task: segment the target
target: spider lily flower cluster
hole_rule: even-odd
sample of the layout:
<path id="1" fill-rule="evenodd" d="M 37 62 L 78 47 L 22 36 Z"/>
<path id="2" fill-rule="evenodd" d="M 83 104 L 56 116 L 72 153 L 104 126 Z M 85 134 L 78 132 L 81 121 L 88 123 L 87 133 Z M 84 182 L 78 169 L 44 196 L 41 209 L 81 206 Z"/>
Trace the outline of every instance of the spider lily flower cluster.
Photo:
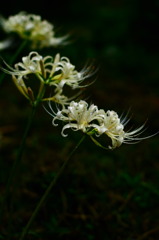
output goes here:
<path id="1" fill-rule="evenodd" d="M 54 30 L 54 26 L 50 23 L 48 21 L 44 20 L 41 19 L 41 16 L 33 14 L 28 14 L 25 12 L 21 12 L 13 16 L 11 16 L 7 19 L 3 18 L 1 18 L 1 25 L 4 30 L 8 33 L 13 32 L 17 33 L 21 38 L 28 40 L 31 42 L 31 47 L 32 49 L 39 48 L 56 46 L 60 44 L 63 44 L 67 37 L 68 36 L 65 36 L 57 38 L 55 36 Z"/>
<path id="2" fill-rule="evenodd" d="M 11 74 L 14 82 L 17 87 L 22 94 L 27 98 L 33 101 L 34 97 L 33 96 L 33 91 L 31 94 L 31 89 L 29 85 L 29 93 L 27 85 L 27 79 L 32 77 L 34 74 L 38 78 L 40 82 L 40 86 L 38 94 L 38 97 L 42 98 L 44 94 L 43 93 L 44 86 L 47 85 L 54 88 L 54 95 L 48 98 L 42 100 L 51 100 L 58 103 L 62 104 L 66 104 L 76 96 L 76 95 L 71 98 L 69 98 L 63 94 L 63 89 L 65 85 L 69 86 L 72 89 L 78 89 L 88 85 L 80 85 L 86 78 L 90 77 L 93 73 L 90 66 L 83 68 L 80 72 L 76 70 L 75 66 L 73 65 L 67 57 L 60 57 L 60 54 L 56 54 L 54 59 L 52 56 L 43 57 L 37 52 L 33 51 L 29 53 L 29 55 L 22 58 L 22 62 L 17 63 L 14 68 L 13 68 L 4 62 L 7 68 L 0 67 L 2 70 L 8 74 Z"/>
<path id="3" fill-rule="evenodd" d="M 132 143 L 137 142 L 144 139 L 149 137 L 142 138 L 138 137 L 144 130 L 144 124 L 138 128 L 131 131 L 126 132 L 124 129 L 127 122 L 126 119 L 121 120 L 117 113 L 109 110 L 106 112 L 102 109 L 98 109 L 97 105 L 91 104 L 90 107 L 86 101 L 80 100 L 82 101 L 76 102 L 74 101 L 70 102 L 69 106 L 65 106 L 60 110 L 59 108 L 56 114 L 50 105 L 51 112 L 47 111 L 53 118 L 52 122 L 54 126 L 58 125 L 55 121 L 59 120 L 67 123 L 62 129 L 61 133 L 64 138 L 68 135 L 64 131 L 69 128 L 75 131 L 81 130 L 83 132 L 89 135 L 94 142 L 101 147 L 106 148 L 102 144 L 93 137 L 98 137 L 104 134 L 108 136 L 111 140 L 112 144 L 108 148 L 113 149 L 119 147 L 123 143 Z"/>
<path id="4" fill-rule="evenodd" d="M 121 119 L 115 111 L 111 111 L 109 110 L 106 112 L 93 104 L 89 106 L 88 103 L 82 100 L 78 102 L 74 101 L 78 94 L 71 97 L 66 96 L 64 93 L 64 87 L 67 86 L 73 90 L 76 89 L 80 89 L 91 84 L 83 84 L 83 81 L 94 74 L 92 66 L 86 66 L 81 71 L 77 71 L 75 66 L 70 61 L 67 57 L 61 57 L 59 53 L 54 56 L 56 57 L 48 56 L 44 57 L 34 50 L 27 55 L 29 56 L 22 57 L 22 61 L 18 63 L 13 67 L 4 62 L 6 67 L 0 67 L 4 72 L 11 75 L 15 84 L 21 93 L 30 101 L 32 105 L 35 105 L 41 101 L 53 101 L 61 105 L 62 109 L 59 109 L 56 114 L 51 107 L 52 113 L 50 113 L 53 117 L 53 125 L 57 125 L 55 120 L 60 120 L 67 123 L 62 130 L 62 136 L 66 137 L 65 130 L 69 128 L 75 131 L 80 130 L 91 137 L 92 140 L 98 145 L 105 148 L 96 138 L 106 134 L 111 140 L 111 146 L 107 146 L 112 149 L 118 147 L 123 143 L 134 143 L 146 138 L 137 137 L 144 131 L 144 125 L 132 131 L 125 131 L 125 126 L 128 121 Z M 59 38 L 55 38 L 52 24 L 45 20 L 42 20 L 40 16 L 32 14 L 28 14 L 24 12 L 21 12 L 15 16 L 11 16 L 7 19 L 1 18 L 1 25 L 6 32 L 16 32 L 21 38 L 31 41 L 31 48 L 39 48 L 61 45 L 66 37 Z M 28 79 L 34 82 L 35 78 L 39 80 L 38 93 L 35 95 L 30 85 Z M 46 86 L 53 87 L 54 93 L 49 97 L 45 97 L 46 90 L 45 92 Z M 4 42 L 0 47 L 3 48 L 7 47 L 10 42 Z"/>

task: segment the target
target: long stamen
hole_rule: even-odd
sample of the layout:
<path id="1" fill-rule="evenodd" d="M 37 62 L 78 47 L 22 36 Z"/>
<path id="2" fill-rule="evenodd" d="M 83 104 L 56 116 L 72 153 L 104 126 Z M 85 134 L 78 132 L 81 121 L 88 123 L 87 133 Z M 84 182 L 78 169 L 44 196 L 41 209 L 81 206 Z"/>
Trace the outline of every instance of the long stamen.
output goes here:
<path id="1" fill-rule="evenodd" d="M 40 67 L 42 75 L 44 78 L 45 80 L 46 78 L 46 74 L 44 64 L 42 60 L 40 60 L 39 63 L 40 63 Z"/>

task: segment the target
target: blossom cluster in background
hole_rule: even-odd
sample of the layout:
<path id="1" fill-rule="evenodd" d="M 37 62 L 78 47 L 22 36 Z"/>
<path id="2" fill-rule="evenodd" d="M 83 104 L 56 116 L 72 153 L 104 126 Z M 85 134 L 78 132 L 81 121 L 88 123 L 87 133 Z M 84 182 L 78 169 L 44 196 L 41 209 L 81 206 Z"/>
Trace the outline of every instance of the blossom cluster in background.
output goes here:
<path id="1" fill-rule="evenodd" d="M 59 37 L 60 38 L 55 37 L 54 28 L 52 24 L 45 20 L 42 20 L 41 16 L 33 14 L 28 14 L 25 12 L 21 12 L 13 16 L 11 16 L 7 19 L 3 18 L 1 18 L 1 25 L 4 30 L 8 33 L 16 32 L 14 33 L 16 33 L 23 39 L 29 40 L 31 43 L 31 47 L 32 49 L 39 48 L 56 46 L 60 44 L 63 44 L 64 40 L 66 40 L 67 36 Z"/>

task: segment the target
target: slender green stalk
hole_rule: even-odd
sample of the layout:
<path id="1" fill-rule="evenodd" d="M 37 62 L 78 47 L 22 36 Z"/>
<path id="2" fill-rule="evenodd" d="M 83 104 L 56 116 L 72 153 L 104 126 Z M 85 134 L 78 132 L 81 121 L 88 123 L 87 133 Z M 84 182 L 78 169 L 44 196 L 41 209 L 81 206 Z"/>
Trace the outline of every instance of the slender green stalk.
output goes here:
<path id="1" fill-rule="evenodd" d="M 44 84 L 41 84 L 40 87 L 39 93 L 37 97 L 37 99 L 32 102 L 31 101 L 32 107 L 32 111 L 28 119 L 28 120 L 21 143 L 20 147 L 18 151 L 17 157 L 14 163 L 9 177 L 8 180 L 5 193 L 3 198 L 2 201 L 0 211 L 0 218 L 1 220 L 3 209 L 4 209 L 4 205 L 8 196 L 12 182 L 17 170 L 19 165 L 22 158 L 22 155 L 24 151 L 25 147 L 26 139 L 31 126 L 36 109 L 42 98 L 45 92 L 45 88 Z"/>
<path id="2" fill-rule="evenodd" d="M 30 218 L 21 235 L 19 240 L 23 240 L 25 237 L 32 223 L 36 216 L 43 204 L 46 199 L 52 188 L 53 187 L 60 176 L 65 168 L 68 162 L 74 153 L 83 141 L 85 139 L 85 135 L 83 135 L 83 136 L 75 147 L 70 154 L 67 159 L 66 159 L 61 167 L 54 178 L 53 179 L 48 187 L 41 198 L 35 209 Z"/>
<path id="3" fill-rule="evenodd" d="M 15 53 L 10 59 L 9 63 L 10 65 L 13 64 L 13 63 L 22 51 L 26 45 L 27 44 L 27 40 L 26 40 L 24 41 L 23 41 L 18 49 Z M 5 76 L 5 73 L 2 73 L 0 79 L 0 83 L 1 85 Z"/>
<path id="4" fill-rule="evenodd" d="M 2 213 L 4 209 L 4 205 L 8 196 L 13 179 L 17 171 L 18 167 L 20 164 L 21 158 L 22 160 L 22 155 L 24 150 L 27 136 L 30 129 L 33 118 L 35 113 L 36 107 L 33 106 L 32 109 L 31 115 L 29 117 L 24 133 L 19 150 L 18 149 L 17 157 L 15 161 L 11 170 L 10 176 L 9 176 L 5 192 L 4 196 L 2 200 L 0 213 L 0 218 L 2 217 Z"/>
<path id="5" fill-rule="evenodd" d="M 36 109 L 42 98 L 44 94 L 45 90 L 45 86 L 43 84 L 40 89 L 40 91 L 36 100 L 37 101 L 32 102 L 32 110 L 30 115 L 28 119 L 28 120 L 21 143 L 20 148 L 19 148 L 16 160 L 13 165 L 8 182 L 6 188 L 6 194 L 5 200 L 8 194 L 9 190 L 9 189 L 11 185 L 13 178 L 15 175 L 18 167 L 22 158 L 22 155 L 25 148 L 26 139 L 32 123 L 35 113 Z"/>
<path id="6" fill-rule="evenodd" d="M 26 40 L 22 41 L 22 42 L 19 48 L 18 48 L 16 52 L 11 59 L 9 63 L 10 64 L 12 64 L 16 59 L 25 47 L 27 44 L 28 40 Z"/>

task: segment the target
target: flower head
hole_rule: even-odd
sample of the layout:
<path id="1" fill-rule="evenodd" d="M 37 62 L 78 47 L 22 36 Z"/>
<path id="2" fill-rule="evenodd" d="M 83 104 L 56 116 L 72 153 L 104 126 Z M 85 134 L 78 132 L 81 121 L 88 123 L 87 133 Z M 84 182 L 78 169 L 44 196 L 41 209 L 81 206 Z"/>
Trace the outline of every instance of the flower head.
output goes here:
<path id="1" fill-rule="evenodd" d="M 54 117 L 52 122 L 54 126 L 58 125 L 54 122 L 59 119 L 67 124 L 62 128 L 62 133 L 61 131 L 62 136 L 66 137 L 68 135 L 63 132 L 70 127 L 74 131 L 80 130 L 85 133 L 89 135 L 94 142 L 99 146 L 105 148 L 107 148 L 94 138 L 94 134 L 97 138 L 98 137 L 106 135 L 111 139 L 112 145 L 107 147 L 110 149 L 114 149 L 120 146 L 124 143 L 135 143 L 144 139 L 151 137 L 152 136 L 142 137 L 138 136 L 143 133 L 144 129 L 144 125 L 131 131 L 125 131 L 125 125 L 129 121 L 125 119 L 121 120 L 116 112 L 112 110 L 112 111 L 108 110 L 106 113 L 103 109 L 98 109 L 97 105 L 92 104 L 89 106 L 87 102 L 82 100 L 78 102 L 72 101 L 67 107 L 63 106 L 63 108 L 58 110 L 56 114 L 52 108 L 50 104 L 50 106 L 52 113 L 48 112 Z"/>
<path id="2" fill-rule="evenodd" d="M 140 141 L 151 137 L 157 134 L 153 134 L 152 136 L 143 137 L 139 137 L 145 130 L 145 124 L 144 124 L 137 128 L 130 131 L 131 130 L 127 131 L 125 129 L 126 124 L 129 122 L 129 119 L 123 118 L 125 119 L 120 119 L 120 118 L 116 112 L 108 110 L 105 115 L 104 122 L 104 126 L 106 130 L 102 133 L 106 134 L 110 139 L 111 137 L 112 145 L 113 146 L 109 146 L 108 145 L 109 149 L 114 149 L 122 145 L 123 143 L 130 144 L 136 143 Z"/>
<path id="3" fill-rule="evenodd" d="M 115 111 L 112 111 L 108 110 L 105 115 L 104 122 L 105 129 L 106 129 L 104 133 L 109 137 L 111 138 L 112 142 L 112 147 L 109 148 L 114 148 L 118 147 L 123 143 L 125 135 L 124 128 L 124 126 L 120 120 L 120 119 Z"/>
<path id="4" fill-rule="evenodd" d="M 55 34 L 53 29 L 53 25 L 47 21 L 41 19 L 41 16 L 32 14 L 28 14 L 25 12 L 21 12 L 13 16 L 11 16 L 7 19 L 2 18 L 1 20 L 1 24 L 3 28 L 6 32 L 14 32 L 18 34 L 21 38 L 26 39 L 31 41 L 31 48 L 41 48 L 45 47 L 56 46 L 62 43 L 66 38 L 66 36 L 64 37 L 59 38 L 55 38 Z"/>
<path id="5" fill-rule="evenodd" d="M 8 74 L 12 74 L 10 75 L 15 76 L 15 79 L 17 79 L 18 84 L 23 85 L 24 85 L 24 81 L 27 77 L 28 75 L 33 73 L 34 74 L 41 74 L 41 70 L 40 61 L 42 61 L 43 57 L 36 52 L 30 52 L 28 56 L 22 57 L 22 62 L 15 64 L 15 68 L 13 68 L 6 63 L 4 64 L 6 65 L 8 69 L 3 68 L 1 67 L 2 70 Z"/>
<path id="6" fill-rule="evenodd" d="M 38 52 L 34 51 L 30 52 L 28 56 L 22 57 L 22 62 L 15 64 L 15 68 L 10 67 L 6 62 L 5 64 L 8 68 L 8 70 L 4 68 L 1 67 L 2 70 L 9 74 L 16 76 L 18 81 L 24 80 L 29 74 L 37 74 L 41 81 L 51 86 L 55 86 L 56 88 L 60 90 L 62 89 L 64 85 L 68 85 L 69 86 L 73 89 L 82 87 L 79 84 L 89 77 L 94 73 L 92 72 L 91 71 L 91 67 L 87 66 L 89 67 L 82 69 L 79 73 L 75 68 L 75 67 L 70 61 L 67 57 L 60 57 L 60 54 L 56 54 L 55 59 L 51 56 L 45 56 L 47 57 L 40 56 Z"/>
<path id="7" fill-rule="evenodd" d="M 81 70 L 83 71 L 78 72 L 75 68 L 75 67 L 70 61 L 67 57 L 61 57 L 61 59 L 59 54 L 58 58 L 59 57 L 58 61 L 56 61 L 56 69 L 55 74 L 57 71 L 58 75 L 56 77 L 56 83 L 52 83 L 57 86 L 58 89 L 63 88 L 63 87 L 65 84 L 69 86 L 74 89 L 81 87 L 80 84 L 82 82 L 87 78 L 91 76 L 93 73 L 91 70 L 91 66 L 86 67 Z"/>
<path id="8" fill-rule="evenodd" d="M 78 102 L 72 101 L 68 107 L 63 107 L 63 109 L 58 111 L 56 114 L 53 111 L 53 125 L 58 125 L 54 123 L 56 122 L 54 121 L 59 120 L 66 122 L 67 124 L 63 127 L 62 132 L 62 136 L 67 136 L 64 132 L 65 129 L 70 128 L 75 131 L 82 130 L 85 134 L 93 129 L 97 129 L 97 132 L 100 125 L 99 123 L 103 120 L 104 116 L 104 111 L 102 110 L 98 110 L 98 108 L 97 106 L 93 104 L 89 106 L 88 107 L 88 103 L 82 100 Z"/>
<path id="9" fill-rule="evenodd" d="M 69 86 L 71 89 L 82 88 L 81 83 L 87 78 L 94 73 L 90 71 L 91 67 L 84 68 L 80 72 L 76 70 L 75 66 L 73 65 L 67 57 L 60 57 L 60 54 L 56 54 L 54 58 L 51 56 L 47 56 L 43 57 L 37 51 L 31 51 L 28 56 L 23 57 L 21 62 L 15 64 L 14 68 L 10 66 L 4 62 L 7 68 L 0 67 L 6 73 L 12 75 L 14 82 L 20 91 L 26 96 L 27 90 L 27 80 L 30 76 L 30 80 L 34 76 L 39 80 L 41 85 L 40 90 L 45 85 L 50 86 L 54 88 L 54 95 L 46 100 L 51 100 L 62 104 L 67 103 L 74 99 L 78 94 L 70 98 L 66 97 L 63 93 L 63 89 L 65 85 Z M 25 94 L 23 93 L 25 88 Z M 84 85 L 87 86 L 89 85 Z"/>

